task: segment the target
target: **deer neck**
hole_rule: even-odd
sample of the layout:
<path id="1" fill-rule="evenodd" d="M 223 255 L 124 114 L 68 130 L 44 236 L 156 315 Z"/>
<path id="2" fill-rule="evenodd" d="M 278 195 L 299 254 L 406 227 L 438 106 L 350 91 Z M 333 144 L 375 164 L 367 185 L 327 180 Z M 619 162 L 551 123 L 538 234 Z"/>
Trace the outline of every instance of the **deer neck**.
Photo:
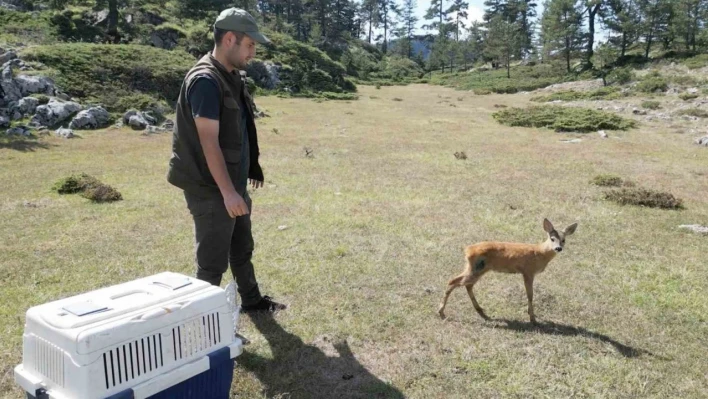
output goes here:
<path id="1" fill-rule="evenodd" d="M 548 240 L 537 245 L 538 254 L 548 263 L 555 257 L 557 253 L 552 247 L 552 243 Z"/>

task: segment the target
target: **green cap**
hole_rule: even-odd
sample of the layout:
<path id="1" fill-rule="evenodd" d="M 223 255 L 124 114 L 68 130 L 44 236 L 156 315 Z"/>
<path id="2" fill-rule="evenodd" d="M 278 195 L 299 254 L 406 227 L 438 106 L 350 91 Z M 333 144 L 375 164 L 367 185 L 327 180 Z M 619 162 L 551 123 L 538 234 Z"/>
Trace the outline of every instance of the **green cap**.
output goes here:
<path id="1" fill-rule="evenodd" d="M 244 33 L 250 37 L 255 41 L 262 44 L 269 44 L 271 42 L 266 36 L 259 32 L 257 23 L 253 16 L 243 9 L 235 8 L 230 8 L 221 12 L 217 18 L 214 27 L 219 29 L 236 32 L 240 32 Z"/>

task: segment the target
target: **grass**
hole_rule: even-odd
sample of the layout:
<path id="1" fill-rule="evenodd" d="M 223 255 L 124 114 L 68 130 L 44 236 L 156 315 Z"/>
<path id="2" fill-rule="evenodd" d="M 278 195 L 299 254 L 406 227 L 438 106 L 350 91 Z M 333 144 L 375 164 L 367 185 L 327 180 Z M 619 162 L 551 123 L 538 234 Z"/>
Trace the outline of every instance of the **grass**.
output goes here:
<path id="1" fill-rule="evenodd" d="M 431 83 L 452 87 L 461 90 L 472 90 L 479 95 L 484 95 L 489 93 L 510 94 L 527 91 L 531 91 L 549 86 L 556 83 L 579 79 L 578 75 L 567 74 L 559 64 L 541 64 L 534 66 L 514 66 L 511 70 L 511 78 L 507 78 L 507 73 L 505 68 L 494 70 L 475 70 L 467 72 L 461 72 L 442 74 L 433 74 Z"/>
<path id="2" fill-rule="evenodd" d="M 679 95 L 679 98 L 685 101 L 691 101 L 701 96 L 697 93 L 683 93 Z"/>
<path id="3" fill-rule="evenodd" d="M 26 60 L 42 62 L 52 70 L 47 74 L 53 77 L 58 86 L 71 95 L 88 102 L 103 104 L 110 112 L 122 112 L 137 105 L 147 105 L 151 100 L 156 103 L 176 101 L 185 74 L 195 63 L 194 58 L 185 52 L 175 50 L 169 51 L 147 46 L 131 45 L 107 45 L 76 43 L 62 43 L 49 46 L 40 46 L 30 47 L 22 51 L 22 55 Z"/>
<path id="4" fill-rule="evenodd" d="M 686 65 L 689 69 L 697 69 L 702 68 L 708 66 L 708 54 L 701 54 L 699 55 L 685 59 L 682 64 Z"/>
<path id="5" fill-rule="evenodd" d="M 708 179 L 698 177 L 708 163 L 708 152 L 652 125 L 621 133 L 621 140 L 584 140 L 581 146 L 560 143 L 552 131 L 501 126 L 491 118 L 496 102 L 519 108 L 529 102 L 525 96 L 466 97 L 463 108 L 429 101 L 439 95 L 456 96 L 449 88 L 411 85 L 406 87 L 361 87 L 362 98 L 350 104 L 330 100 L 314 107 L 310 99 L 257 97 L 258 105 L 270 111 L 272 117 L 257 120 L 266 186 L 253 192 L 254 263 L 262 292 L 290 305 L 273 319 L 241 317 L 241 333 L 252 341 L 238 359 L 232 393 L 240 398 L 387 397 L 431 398 L 510 397 L 702 398 L 708 389 L 705 343 L 708 307 L 705 237 L 678 232 L 677 225 L 708 221 Z M 0 397 L 22 397 L 12 378 L 12 368 L 21 362 L 24 314 L 30 306 L 168 270 L 193 275 L 193 227 L 182 194 L 164 180 L 172 137 L 112 129 L 82 134 L 80 141 L 43 137 L 32 150 L 0 146 L 0 205 L 1 299 Z M 494 321 L 485 322 L 476 315 L 464 289 L 452 293 L 445 322 L 434 314 L 447 280 L 462 269 L 464 245 L 488 239 L 534 243 L 544 239 L 543 216 L 561 227 L 579 221 L 579 228 L 545 272 L 536 278 L 534 300 L 540 327 L 528 325 L 522 277 L 500 274 L 486 275 L 475 288 L 477 298 Z M 687 209 L 678 213 L 643 207 L 624 207 L 599 199 L 588 181 L 601 172 L 629 176 L 684 199 Z M 82 171 L 121 189 L 125 200 L 99 207 L 78 196 L 60 196 L 49 189 L 56 180 Z M 303 157 L 304 145 L 316 151 L 314 160 Z M 463 163 L 451 155 L 462 150 L 469 156 Z"/>
<path id="6" fill-rule="evenodd" d="M 604 87 L 586 92 L 580 92 L 572 90 L 558 92 L 547 95 L 535 96 L 530 99 L 530 101 L 535 102 L 569 101 L 590 100 L 613 100 L 621 98 L 624 96 L 618 87 Z"/>
<path id="7" fill-rule="evenodd" d="M 607 174 L 601 174 L 603 175 L 598 175 L 593 178 L 591 182 L 592 184 L 603 187 L 618 187 L 622 186 L 625 182 L 621 177 L 615 175 Z"/>
<path id="8" fill-rule="evenodd" d="M 527 108 L 515 108 L 505 109 L 492 115 L 499 123 L 511 126 L 534 127 L 544 127 L 563 132 L 590 132 L 600 130 L 626 130 L 636 126 L 636 122 L 619 116 L 612 113 L 583 108 L 552 106 L 535 106 Z"/>

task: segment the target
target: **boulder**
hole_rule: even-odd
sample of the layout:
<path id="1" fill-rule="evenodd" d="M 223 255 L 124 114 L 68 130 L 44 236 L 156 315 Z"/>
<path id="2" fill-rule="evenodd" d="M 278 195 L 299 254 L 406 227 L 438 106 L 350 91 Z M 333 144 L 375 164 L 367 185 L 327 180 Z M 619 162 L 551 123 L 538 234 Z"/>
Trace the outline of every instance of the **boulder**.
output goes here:
<path id="1" fill-rule="evenodd" d="M 82 110 L 82 106 L 74 102 L 63 102 L 53 99 L 47 104 L 38 106 L 36 112 L 31 121 L 31 124 L 35 126 L 53 126 L 66 120 L 78 112 Z"/>
<path id="2" fill-rule="evenodd" d="M 81 111 L 74 117 L 69 126 L 72 129 L 97 129 L 107 127 L 110 123 L 110 114 L 103 107 L 97 106 Z"/>

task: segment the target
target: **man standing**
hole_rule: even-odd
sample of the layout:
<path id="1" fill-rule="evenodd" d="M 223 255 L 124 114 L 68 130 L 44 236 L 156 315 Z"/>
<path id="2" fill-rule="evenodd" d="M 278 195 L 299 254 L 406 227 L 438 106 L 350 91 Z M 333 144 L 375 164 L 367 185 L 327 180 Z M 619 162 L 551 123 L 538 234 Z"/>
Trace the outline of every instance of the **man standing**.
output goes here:
<path id="1" fill-rule="evenodd" d="M 264 176 L 258 161 L 259 153 L 252 101 L 240 72 L 255 55 L 256 44 L 270 42 L 258 29 L 255 19 L 243 9 L 231 8 L 220 13 L 214 25 L 215 46 L 212 53 L 205 55 L 187 74 L 182 85 L 176 108 L 176 122 L 173 138 L 173 153 L 169 164 L 168 181 L 183 190 L 188 208 L 194 220 L 196 242 L 197 278 L 218 286 L 229 265 L 238 286 L 244 312 L 271 312 L 286 308 L 260 293 L 251 260 L 254 244 L 251 229 L 251 202 L 247 190 L 248 182 L 255 189 L 263 186 Z"/>

